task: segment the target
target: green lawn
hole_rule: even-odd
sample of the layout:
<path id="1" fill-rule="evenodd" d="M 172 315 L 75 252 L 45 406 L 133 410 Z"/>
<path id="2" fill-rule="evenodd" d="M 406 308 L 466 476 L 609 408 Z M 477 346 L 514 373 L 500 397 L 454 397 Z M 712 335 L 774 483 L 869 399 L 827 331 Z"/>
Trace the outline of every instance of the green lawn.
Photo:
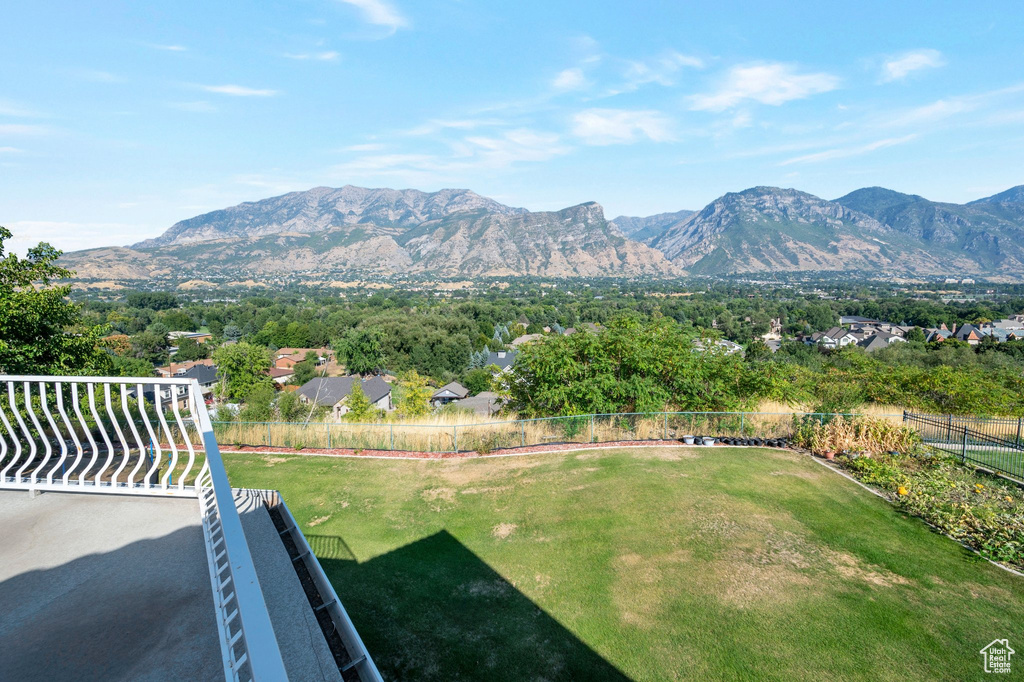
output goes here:
<path id="1" fill-rule="evenodd" d="M 984 678 L 979 650 L 995 638 L 1010 638 L 1012 645 L 1024 645 L 1024 580 L 997 569 L 840 476 L 793 452 L 718 447 L 616 450 L 446 461 L 370 460 L 291 456 L 225 455 L 233 486 L 279 488 L 310 541 L 386 679 L 399 680 L 880 680 L 963 680 Z"/>

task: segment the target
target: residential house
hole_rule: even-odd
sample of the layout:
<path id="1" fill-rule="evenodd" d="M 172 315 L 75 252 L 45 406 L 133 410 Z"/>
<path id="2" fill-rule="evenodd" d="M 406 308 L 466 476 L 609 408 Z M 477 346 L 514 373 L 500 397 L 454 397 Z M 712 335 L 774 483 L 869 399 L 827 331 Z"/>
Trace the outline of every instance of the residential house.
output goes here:
<path id="1" fill-rule="evenodd" d="M 271 367 L 268 371 L 268 373 L 274 383 L 281 385 L 285 384 L 294 376 L 295 372 L 294 368 L 288 367 Z"/>
<path id="2" fill-rule="evenodd" d="M 212 333 L 206 332 L 172 331 L 167 333 L 167 338 L 170 343 L 175 344 L 186 338 L 191 339 L 199 343 L 205 344 L 213 339 Z"/>
<path id="3" fill-rule="evenodd" d="M 500 409 L 499 396 L 493 392 L 486 391 L 459 401 L 458 405 L 460 409 L 472 410 L 474 413 L 485 416 L 491 416 L 497 413 Z"/>
<path id="4" fill-rule="evenodd" d="M 374 408 L 389 411 L 393 409 L 391 397 L 391 386 L 381 378 L 377 376 L 362 380 L 359 376 L 345 376 L 343 377 L 317 377 L 304 384 L 298 391 L 301 402 L 308 404 L 315 403 L 329 408 L 335 418 L 339 418 L 350 410 L 347 401 L 356 386 L 360 386 Z"/>
<path id="5" fill-rule="evenodd" d="M 291 369 L 297 364 L 305 360 L 307 354 L 311 352 L 317 354 L 317 359 L 316 366 L 321 368 L 331 363 L 334 358 L 334 354 L 332 350 L 325 348 L 282 348 L 274 353 L 274 367 L 285 369 Z"/>
<path id="6" fill-rule="evenodd" d="M 486 366 L 494 365 L 498 367 L 499 371 L 504 372 L 511 368 L 514 364 L 518 351 L 490 351 L 488 357 Z"/>
<path id="7" fill-rule="evenodd" d="M 953 330 L 952 338 L 961 341 L 965 341 L 970 345 L 978 345 L 985 334 L 976 326 L 969 324 L 965 324 L 960 327 Z"/>
<path id="8" fill-rule="evenodd" d="M 906 339 L 900 336 L 884 332 L 878 332 L 867 337 L 858 342 L 859 346 L 864 348 L 866 352 L 872 352 L 887 347 L 895 342 L 906 342 Z"/>
<path id="9" fill-rule="evenodd" d="M 433 393 L 430 400 L 431 404 L 435 407 L 442 406 L 452 402 L 460 401 L 468 396 L 469 390 L 457 382 L 453 381 L 443 386 Z"/>
<path id="10" fill-rule="evenodd" d="M 528 334 L 520 336 L 510 342 L 509 346 L 516 348 L 536 341 L 542 338 L 543 334 Z"/>
<path id="11" fill-rule="evenodd" d="M 187 361 L 179 363 L 173 362 L 168 366 L 157 367 L 155 370 L 158 375 L 164 377 L 180 376 L 185 372 L 195 366 L 202 365 L 213 367 L 214 361 L 208 358 L 199 360 Z"/>
<path id="12" fill-rule="evenodd" d="M 212 397 L 213 390 L 219 379 L 217 367 L 213 365 L 201 364 L 196 364 L 181 373 L 177 375 L 188 379 L 195 379 L 199 382 L 200 389 L 204 399 Z"/>
<path id="13" fill-rule="evenodd" d="M 836 326 L 822 333 L 817 342 L 822 347 L 831 349 L 840 348 L 845 346 L 859 343 L 863 339 L 863 335 L 841 326 Z"/>

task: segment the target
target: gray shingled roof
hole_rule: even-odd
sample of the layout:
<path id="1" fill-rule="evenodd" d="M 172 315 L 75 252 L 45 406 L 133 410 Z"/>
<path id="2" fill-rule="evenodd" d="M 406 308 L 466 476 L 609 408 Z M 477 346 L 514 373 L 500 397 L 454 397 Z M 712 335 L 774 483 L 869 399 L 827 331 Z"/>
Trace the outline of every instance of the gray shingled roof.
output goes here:
<path id="1" fill-rule="evenodd" d="M 518 351 L 498 351 L 500 352 L 491 351 L 488 356 L 487 365 L 496 365 L 500 370 L 504 370 L 513 365 L 515 361 Z"/>
<path id="2" fill-rule="evenodd" d="M 432 394 L 432 399 L 447 397 L 454 397 L 460 399 L 465 398 L 469 393 L 468 389 L 461 385 L 460 383 L 453 381 L 440 388 Z"/>
<path id="3" fill-rule="evenodd" d="M 314 378 L 305 384 L 298 390 L 299 394 L 324 406 L 332 407 L 350 394 L 360 377 L 352 376 L 338 377 Z M 376 376 L 369 379 L 362 380 L 361 384 L 363 390 L 370 402 L 374 403 L 389 394 L 391 390 L 391 386 L 381 378 Z"/>
<path id="4" fill-rule="evenodd" d="M 191 379 L 197 379 L 200 385 L 208 385 L 216 382 L 217 378 L 217 371 L 216 367 L 202 364 L 197 364 L 185 371 L 181 376 Z"/>

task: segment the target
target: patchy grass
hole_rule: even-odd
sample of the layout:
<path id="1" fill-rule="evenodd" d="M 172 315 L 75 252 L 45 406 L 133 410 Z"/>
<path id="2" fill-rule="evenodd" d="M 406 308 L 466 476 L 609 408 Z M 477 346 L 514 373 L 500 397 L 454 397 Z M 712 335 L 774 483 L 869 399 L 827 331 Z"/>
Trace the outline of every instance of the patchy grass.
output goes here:
<path id="1" fill-rule="evenodd" d="M 1024 618 L 1024 580 L 999 570 L 880 499 L 803 456 L 783 451 L 716 447 L 587 451 L 487 459 L 390 461 L 291 456 L 269 468 L 259 455 L 225 455 L 233 485 L 281 489 L 387 680 L 621 680 L 730 679 L 757 680 L 961 680 L 982 677 L 979 650 L 994 638 L 1019 636 Z"/>

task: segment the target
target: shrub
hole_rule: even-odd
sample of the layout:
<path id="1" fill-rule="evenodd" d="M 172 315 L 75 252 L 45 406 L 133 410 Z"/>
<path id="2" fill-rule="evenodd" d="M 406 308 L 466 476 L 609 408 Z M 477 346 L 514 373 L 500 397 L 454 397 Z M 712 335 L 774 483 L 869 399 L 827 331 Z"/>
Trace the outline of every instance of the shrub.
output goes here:
<path id="1" fill-rule="evenodd" d="M 862 417 L 836 417 L 824 422 L 818 421 L 816 417 L 808 415 L 801 421 L 797 416 L 794 432 L 793 443 L 819 454 L 829 451 L 836 452 L 847 452 L 871 455 L 887 452 L 907 453 L 917 448 L 921 442 L 920 436 L 913 429 L 884 420 Z"/>

